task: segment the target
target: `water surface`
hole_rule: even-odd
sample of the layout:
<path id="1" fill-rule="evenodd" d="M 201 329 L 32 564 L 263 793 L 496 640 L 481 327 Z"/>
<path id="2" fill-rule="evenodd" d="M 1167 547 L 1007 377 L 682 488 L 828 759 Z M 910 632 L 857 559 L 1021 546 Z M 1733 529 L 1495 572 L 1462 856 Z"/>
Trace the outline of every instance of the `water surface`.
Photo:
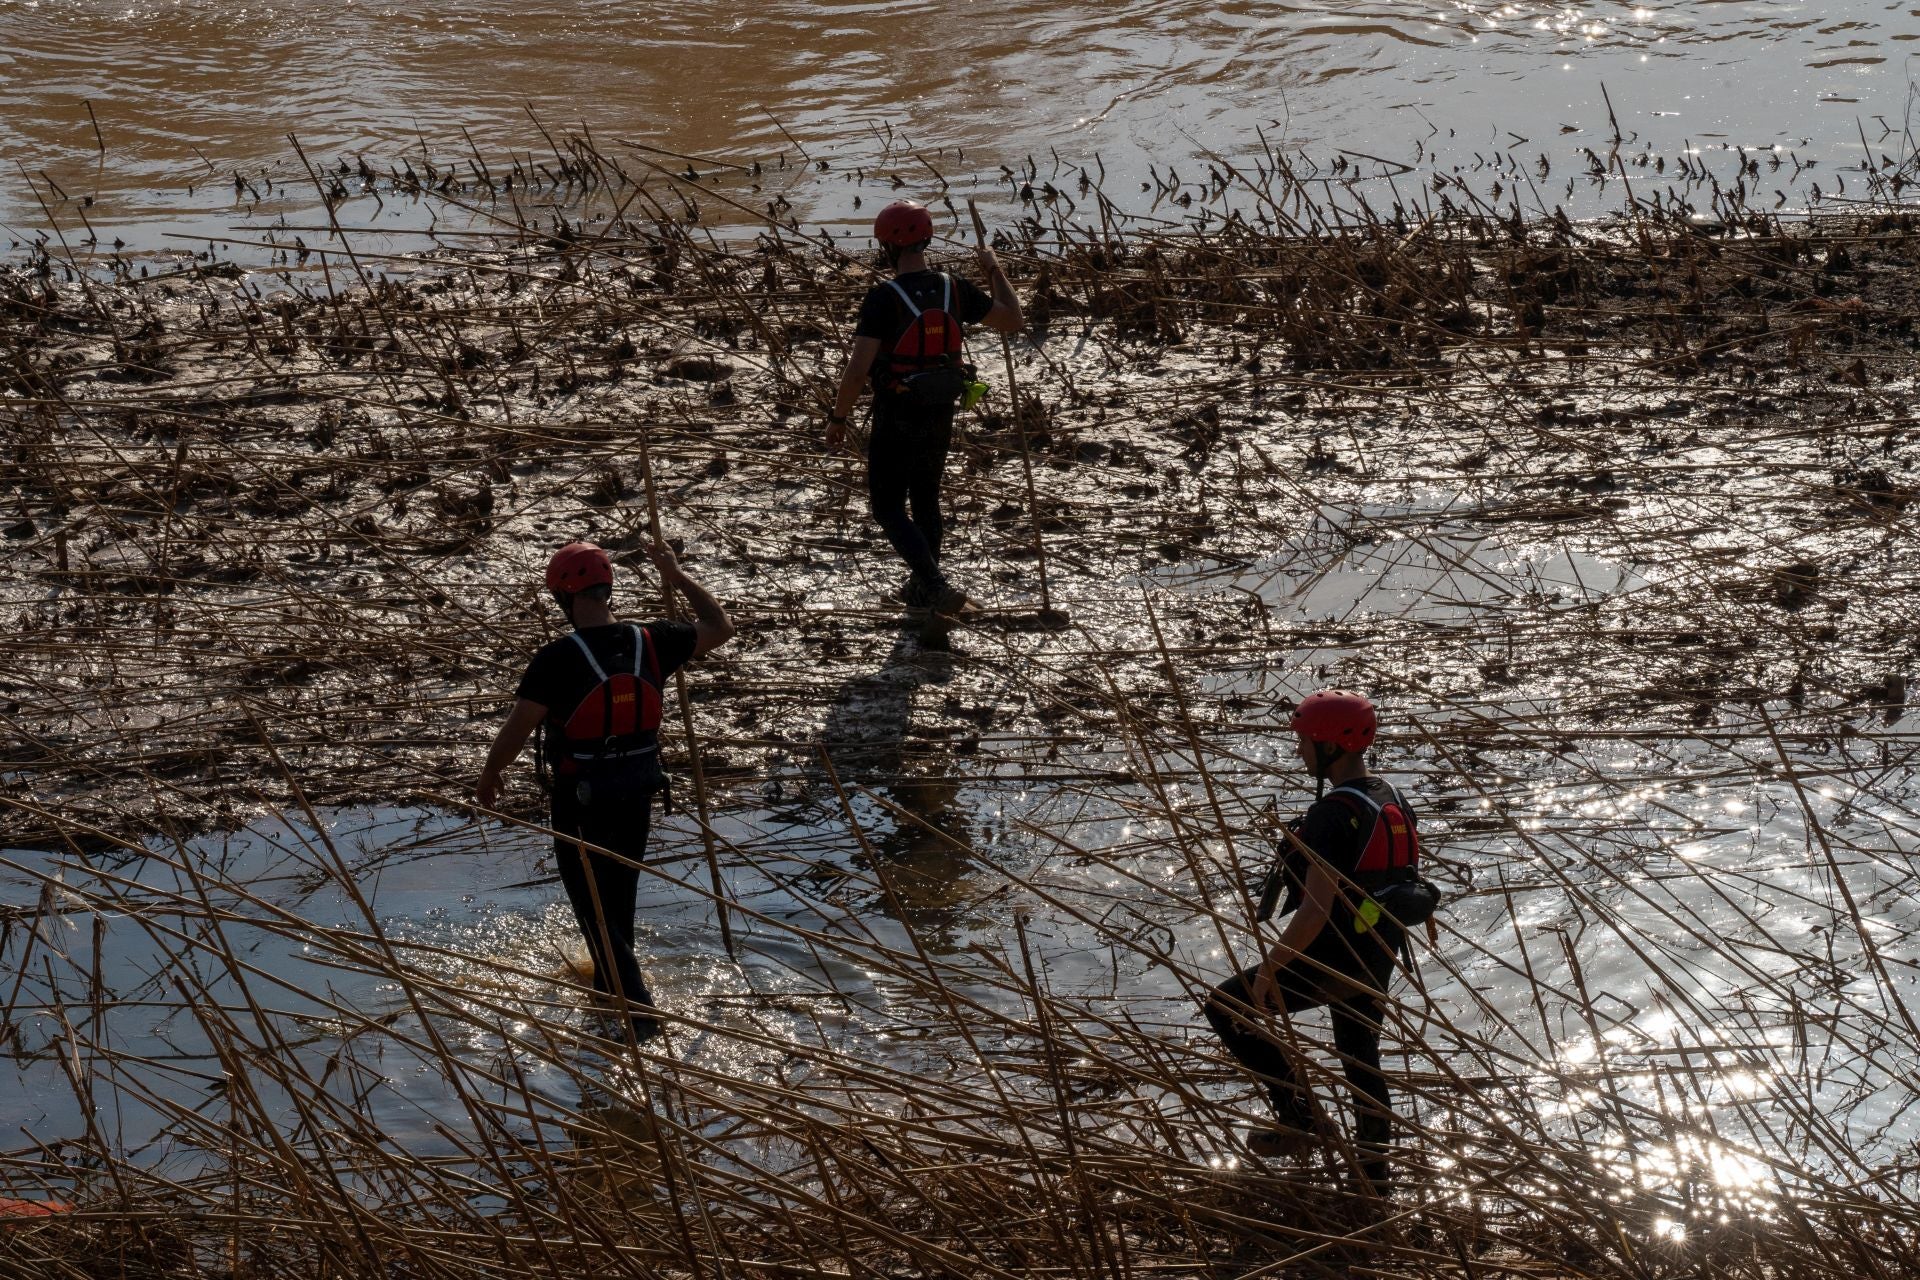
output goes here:
<path id="1" fill-rule="evenodd" d="M 40 192 L 79 239 L 91 228 L 155 243 L 160 223 L 214 232 L 263 205 L 313 190 L 286 140 L 296 133 L 316 160 L 464 155 L 469 137 L 483 152 L 551 160 L 546 137 L 587 126 L 611 153 L 623 138 L 690 155 L 793 163 L 738 192 L 755 205 L 784 192 L 803 215 L 856 219 L 850 169 L 880 169 L 879 190 L 937 191 L 932 169 L 902 154 L 900 142 L 924 150 L 946 177 L 998 177 L 1001 164 L 1051 175 L 1059 161 L 1094 166 L 1117 197 L 1205 149 L 1249 155 L 1265 141 L 1336 163 L 1339 150 L 1413 162 L 1439 151 L 1468 167 L 1502 151 L 1562 166 L 1538 194 L 1556 200 L 1567 163 L 1611 138 L 1608 98 L 1623 135 L 1667 150 L 1780 147 L 1829 167 L 1860 162 L 1862 142 L 1897 159 L 1904 153 L 1908 47 L 1920 28 L 1910 8 L 1864 3 L 1573 4 L 1371 3 L 995 3 L 960 6 L 920 0 L 736 5 L 577 2 L 530 6 L 494 0 L 406 5 L 320 1 L 0 2 L 0 110 L 10 170 L 0 185 L 0 215 L 17 234 L 48 222 L 20 169 L 52 179 Z M 1797 196 L 1811 181 L 1797 165 L 1765 181 Z M 709 205 L 709 220 L 739 217 Z"/>

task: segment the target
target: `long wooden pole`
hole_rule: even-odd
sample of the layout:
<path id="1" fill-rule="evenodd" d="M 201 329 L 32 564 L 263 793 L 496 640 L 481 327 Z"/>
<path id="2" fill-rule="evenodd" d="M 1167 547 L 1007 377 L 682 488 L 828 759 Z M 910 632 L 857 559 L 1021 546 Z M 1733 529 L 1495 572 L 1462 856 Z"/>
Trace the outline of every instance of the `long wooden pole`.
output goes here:
<path id="1" fill-rule="evenodd" d="M 1051 603 L 1048 571 L 1041 535 L 1039 510 L 1030 447 L 1024 423 L 1021 418 L 1019 392 L 1009 340 L 1005 334 L 999 334 L 1012 413 L 1012 422 L 1020 442 L 1025 482 L 1028 497 L 1032 543 L 1038 567 L 1042 600 L 1041 616 L 1044 621 L 1052 621 L 1055 616 Z M 988 248 L 984 222 L 973 199 L 969 197 L 967 205 L 980 247 Z"/>
<path id="2" fill-rule="evenodd" d="M 701 754 L 687 694 L 685 669 L 675 671 L 676 688 L 694 791 L 697 813 L 709 870 L 722 942 L 729 956 L 737 958 L 731 928 L 726 894 L 710 822 L 710 809 Z M 664 545 L 659 514 L 655 481 L 650 459 L 650 429 L 644 422 L 641 427 L 640 452 L 642 478 L 647 501 L 650 535 L 654 543 Z M 672 589 L 663 582 L 663 594 L 670 617 L 679 620 L 680 604 Z"/>

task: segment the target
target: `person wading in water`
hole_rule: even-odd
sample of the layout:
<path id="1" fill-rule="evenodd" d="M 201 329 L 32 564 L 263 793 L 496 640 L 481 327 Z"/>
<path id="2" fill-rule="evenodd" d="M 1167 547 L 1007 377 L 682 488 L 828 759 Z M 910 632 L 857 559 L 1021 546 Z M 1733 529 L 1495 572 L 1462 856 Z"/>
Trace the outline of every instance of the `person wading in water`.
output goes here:
<path id="1" fill-rule="evenodd" d="M 516 702 L 492 746 L 474 792 L 480 805 L 494 807 L 504 774 L 535 729 L 544 729 L 543 762 L 551 775 L 551 818 L 558 871 L 593 961 L 595 987 L 625 1007 L 637 1042 L 655 1037 L 661 1028 L 633 949 L 639 861 L 644 857 L 653 799 L 668 788 L 659 760 L 658 736 L 664 681 L 680 666 L 730 640 L 735 630 L 726 612 L 706 590 L 684 573 L 671 549 L 654 544 L 645 549 L 666 586 L 683 592 L 695 616 L 692 624 L 656 620 L 643 625 L 616 623 L 610 605 L 614 576 L 608 553 L 590 542 L 572 542 L 552 555 L 545 584 L 575 630 L 538 650 L 518 685 Z M 619 855 L 618 860 L 585 849 L 590 843 Z"/>
<path id="2" fill-rule="evenodd" d="M 1330 1007 L 1334 1046 L 1344 1065 L 1356 1117 L 1354 1136 L 1361 1176 L 1382 1195 L 1389 1189 L 1388 1154 L 1392 1120 L 1390 1088 L 1380 1068 L 1380 1006 L 1405 943 L 1404 928 L 1430 918 L 1439 894 L 1417 874 L 1420 850 L 1413 809 L 1398 788 L 1367 771 L 1365 754 L 1377 731 L 1376 709 L 1364 695 L 1334 688 L 1304 698 L 1291 719 L 1300 758 L 1326 792 L 1290 827 L 1280 863 L 1262 896 L 1260 919 L 1268 916 L 1281 887 L 1287 892 L 1282 914 L 1290 916 L 1276 944 L 1262 961 L 1212 990 L 1204 1014 L 1232 1056 L 1263 1079 L 1277 1127 L 1253 1132 L 1248 1145 L 1256 1156 L 1275 1157 L 1301 1149 L 1319 1128 L 1315 1109 L 1283 1042 L 1291 1038 L 1272 1021 L 1323 1005 Z"/>
<path id="3" fill-rule="evenodd" d="M 912 574 L 897 596 L 906 605 L 951 615 L 967 605 L 967 596 L 945 578 L 939 562 L 942 535 L 941 486 L 955 416 L 972 376 L 962 361 L 963 326 L 982 323 L 1003 334 L 1017 334 L 1025 325 L 1020 303 L 991 249 L 981 245 L 977 258 L 990 283 L 991 297 L 966 279 L 930 269 L 925 254 L 935 231 L 930 213 L 918 203 L 903 201 L 889 205 L 875 218 L 874 233 L 895 276 L 869 290 L 860 309 L 849 354 L 824 439 L 831 448 L 847 438 L 849 420 L 865 383 L 872 382 L 872 427 L 868 450 L 868 486 L 872 513 Z"/>

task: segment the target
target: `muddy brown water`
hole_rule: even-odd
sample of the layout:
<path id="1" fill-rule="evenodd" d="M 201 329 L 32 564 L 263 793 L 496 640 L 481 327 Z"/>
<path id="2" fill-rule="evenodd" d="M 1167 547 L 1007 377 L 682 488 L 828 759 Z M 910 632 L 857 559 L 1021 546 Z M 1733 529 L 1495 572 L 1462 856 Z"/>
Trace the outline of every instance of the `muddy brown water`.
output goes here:
<path id="1" fill-rule="evenodd" d="M 1476 167 L 1498 153 L 1559 166 L 1535 194 L 1548 203 L 1579 196 L 1561 187 L 1582 146 L 1606 147 L 1609 97 L 1624 134 L 1675 155 L 1779 147 L 1796 161 L 1759 184 L 1802 200 L 1818 178 L 1800 164 L 1858 165 L 1863 140 L 1897 160 L 1904 153 L 1908 50 L 1920 24 L 1903 5 L 1766 3 L 1600 5 L 1344 2 L 1323 5 L 1158 3 L 776 3 L 752 6 L 632 3 L 401 5 L 330 2 L 7 0 L 0 4 L 0 137 L 5 139 L 0 215 L 12 240 L 60 224 L 74 240 L 156 249 L 315 208 L 286 136 L 297 133 L 316 158 L 464 153 L 463 128 L 487 154 L 548 155 L 530 111 L 555 133 L 587 125 L 603 143 L 623 138 L 689 154 L 794 163 L 737 193 L 754 205 L 785 195 L 799 215 L 856 225 L 897 180 L 919 195 L 938 187 L 929 171 L 888 142 L 925 149 L 954 182 L 1000 180 L 999 166 L 1098 164 L 1111 194 L 1140 198 L 1139 182 L 1210 149 L 1244 156 L 1266 141 L 1336 164 L 1340 152 Z M 401 228 L 427 221 L 406 209 L 366 207 L 347 220 Z M 739 212 L 708 204 L 707 221 L 739 220 Z"/>

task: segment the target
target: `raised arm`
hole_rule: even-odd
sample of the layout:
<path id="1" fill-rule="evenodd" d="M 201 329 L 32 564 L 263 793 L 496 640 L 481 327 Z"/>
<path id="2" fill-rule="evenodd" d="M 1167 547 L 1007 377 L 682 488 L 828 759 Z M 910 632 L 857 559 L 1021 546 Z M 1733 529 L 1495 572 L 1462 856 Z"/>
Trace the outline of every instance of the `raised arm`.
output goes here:
<path id="1" fill-rule="evenodd" d="M 685 573 L 671 549 L 663 544 L 648 544 L 645 550 L 667 586 L 682 591 L 694 616 L 695 638 L 692 655 L 698 657 L 727 642 L 735 635 L 734 625 L 722 606 L 706 589 Z"/>
<path id="2" fill-rule="evenodd" d="M 983 244 L 976 250 L 981 267 L 988 277 L 993 306 L 981 322 L 1000 333 L 1011 335 L 1022 331 L 1025 327 L 1024 315 L 1019 300 L 992 249 Z"/>

